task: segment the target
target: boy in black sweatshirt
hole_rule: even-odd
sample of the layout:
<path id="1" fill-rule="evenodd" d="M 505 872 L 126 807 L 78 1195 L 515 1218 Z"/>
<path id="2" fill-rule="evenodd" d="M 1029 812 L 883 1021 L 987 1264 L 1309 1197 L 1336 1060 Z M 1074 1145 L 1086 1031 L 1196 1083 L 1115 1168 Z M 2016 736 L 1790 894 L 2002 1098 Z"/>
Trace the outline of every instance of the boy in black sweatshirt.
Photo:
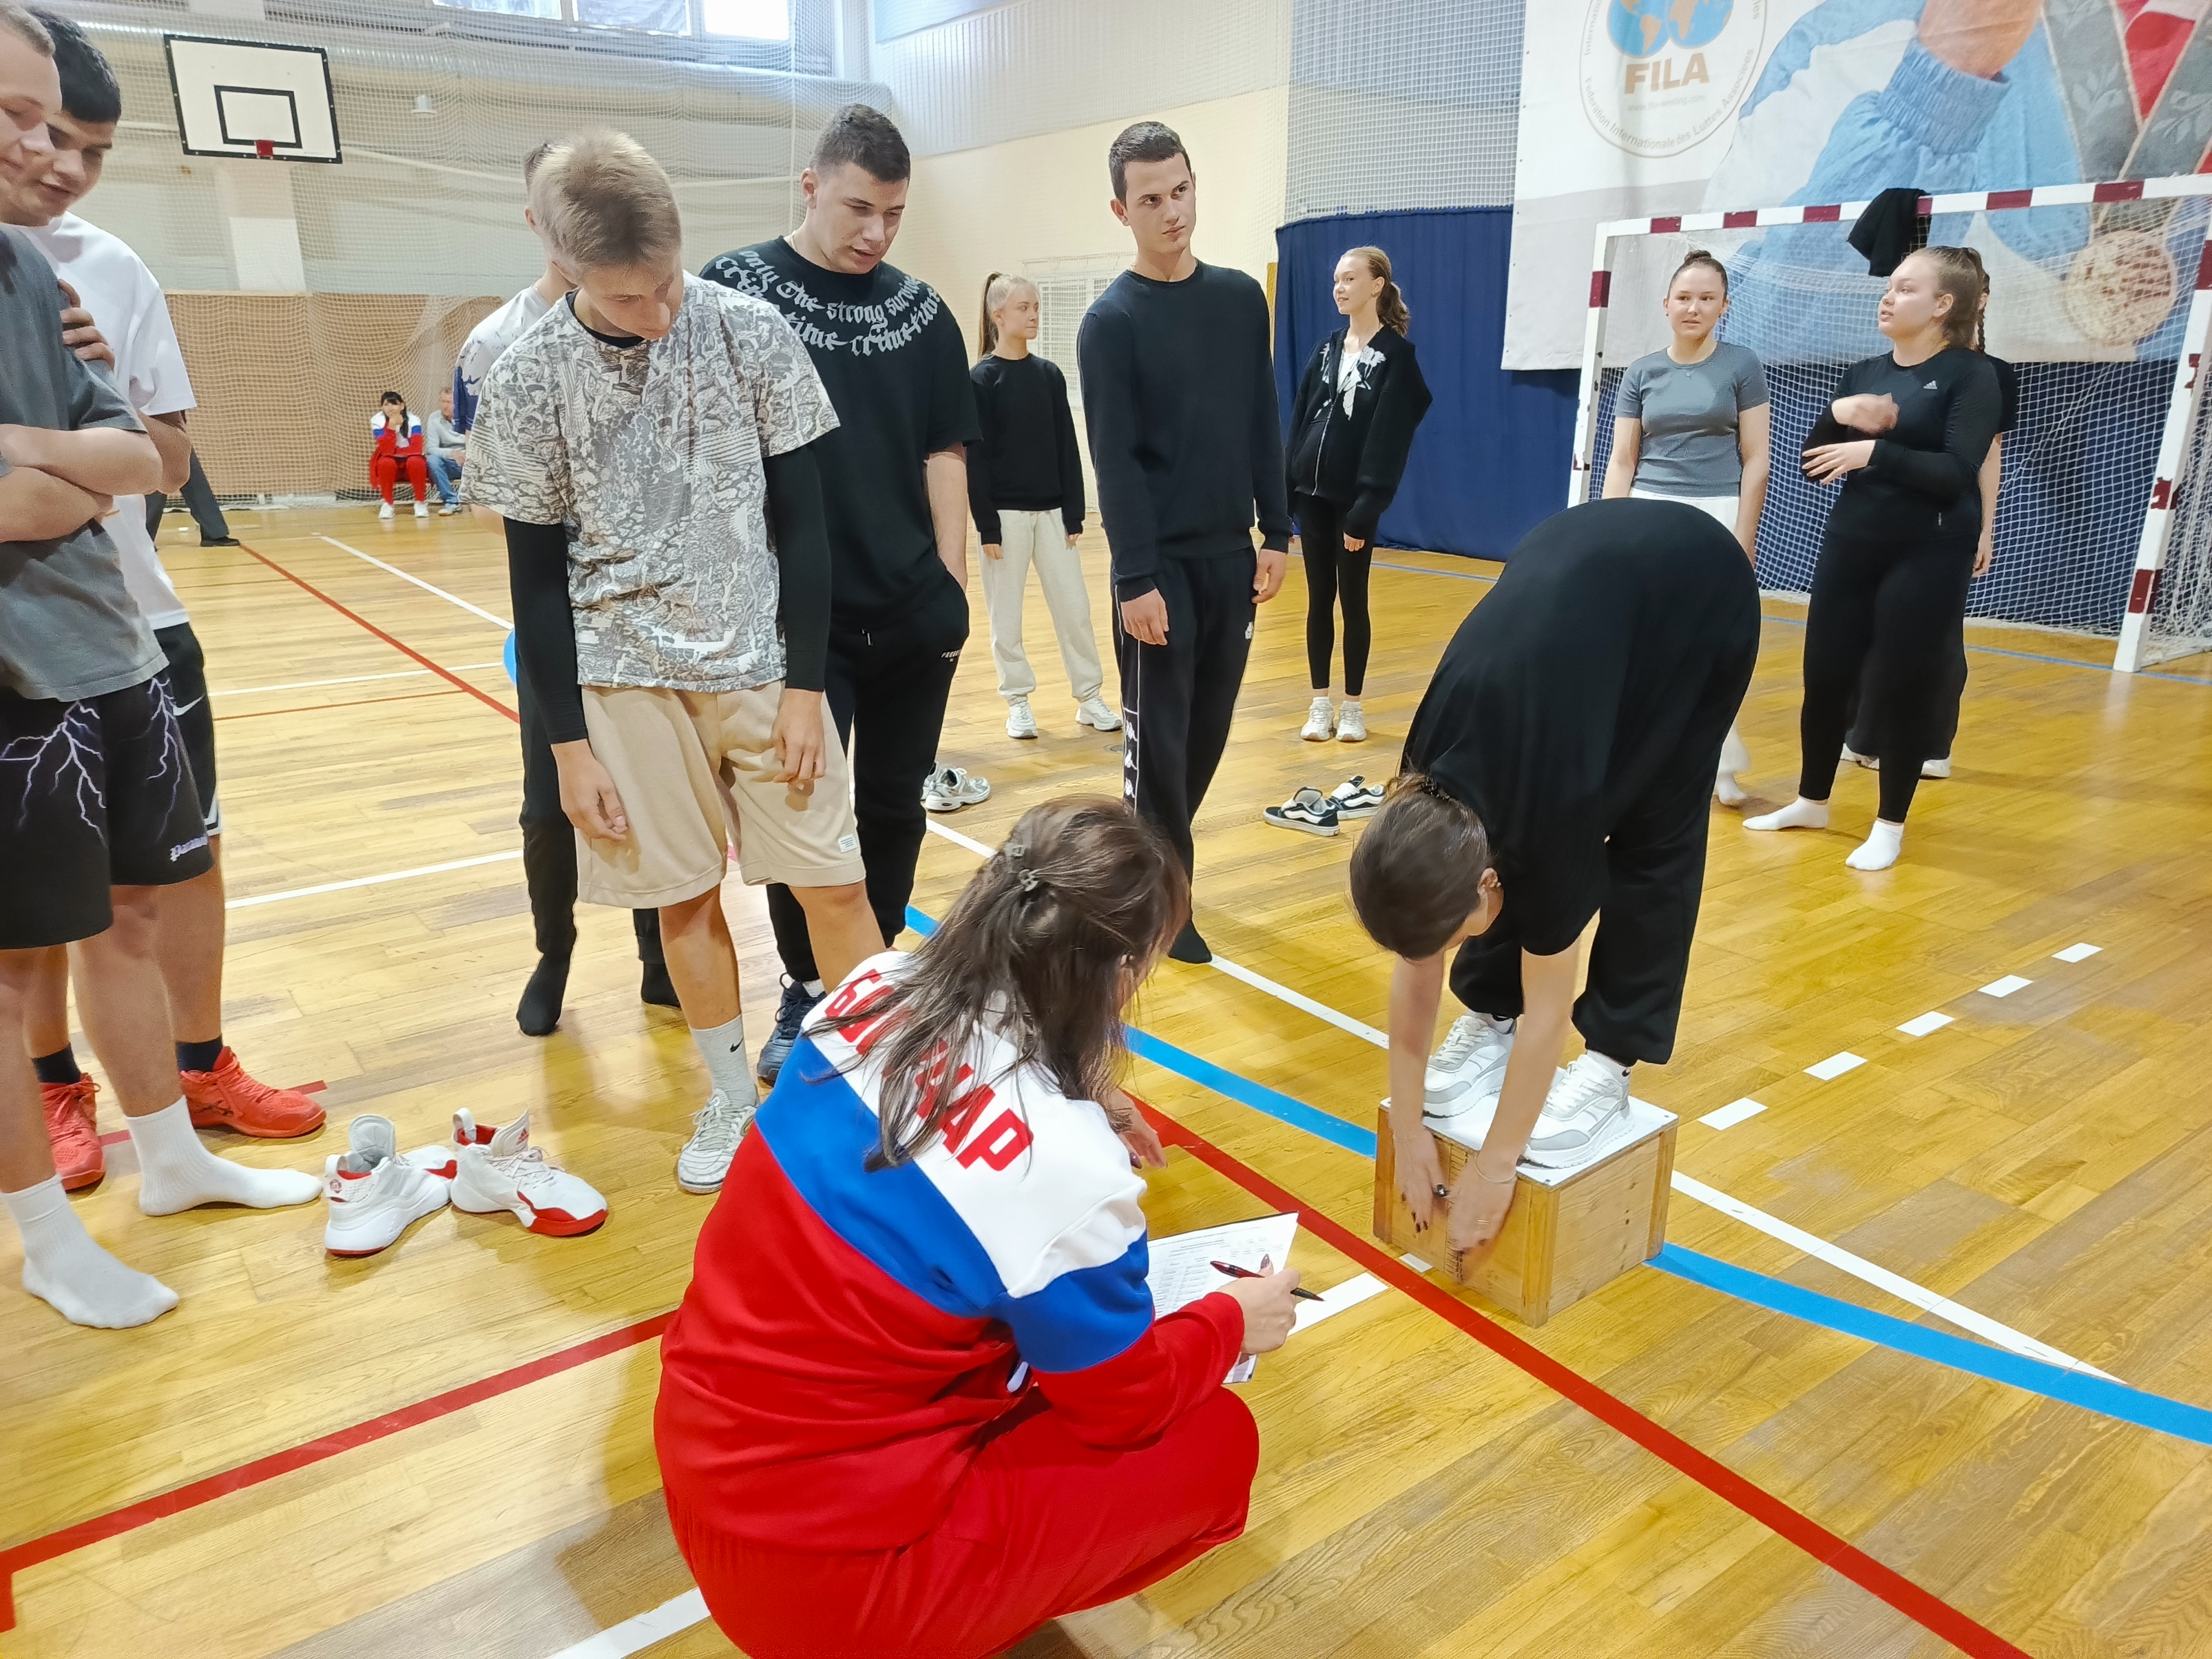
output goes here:
<path id="1" fill-rule="evenodd" d="M 1162 124 L 1140 122 L 1125 130 L 1109 149 L 1115 214 L 1133 233 L 1137 257 L 1086 313 L 1077 339 L 1086 421 L 1118 604 L 1115 634 L 1125 703 L 1124 793 L 1142 816 L 1170 836 L 1188 870 L 1194 865 L 1191 825 L 1224 748 L 1251 642 L 1255 606 L 1276 596 L 1284 580 L 1291 532 L 1264 293 L 1249 275 L 1200 263 L 1190 249 L 1196 214 L 1194 179 L 1182 141 Z M 1189 922 L 1169 951 L 1176 961 L 1205 963 L 1212 954 Z M 1264 541 L 1255 555 L 1250 534 L 1255 510 Z"/>

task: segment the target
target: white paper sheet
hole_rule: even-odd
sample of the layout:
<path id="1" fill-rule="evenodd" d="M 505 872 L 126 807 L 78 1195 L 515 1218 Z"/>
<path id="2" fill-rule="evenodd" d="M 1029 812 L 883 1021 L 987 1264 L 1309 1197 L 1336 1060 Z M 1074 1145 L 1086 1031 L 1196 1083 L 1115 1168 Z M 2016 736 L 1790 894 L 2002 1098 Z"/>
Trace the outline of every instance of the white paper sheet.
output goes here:
<path id="1" fill-rule="evenodd" d="M 1209 1265 L 1215 1260 L 1257 1271 L 1265 1259 L 1278 1269 L 1286 1263 L 1297 1231 L 1297 1213 L 1286 1212 L 1150 1240 L 1148 1279 L 1157 1316 L 1164 1316 L 1232 1281 Z M 1231 1383 L 1249 1381 L 1254 1372 L 1255 1358 L 1247 1355 L 1233 1368 L 1227 1379 Z"/>

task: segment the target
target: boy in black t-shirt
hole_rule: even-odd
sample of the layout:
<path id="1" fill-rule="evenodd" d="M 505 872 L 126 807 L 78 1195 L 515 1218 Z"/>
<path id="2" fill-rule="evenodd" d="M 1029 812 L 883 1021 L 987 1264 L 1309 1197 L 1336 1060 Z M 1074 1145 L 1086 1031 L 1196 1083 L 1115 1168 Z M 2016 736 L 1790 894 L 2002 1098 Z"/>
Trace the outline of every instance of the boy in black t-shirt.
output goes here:
<path id="1" fill-rule="evenodd" d="M 887 945 L 902 929 L 926 824 L 921 787 L 933 768 L 952 678 L 968 635 L 966 443 L 981 436 L 963 341 L 951 315 L 933 288 L 884 263 L 903 213 L 912 163 L 899 130 L 882 113 L 857 103 L 841 109 L 824 130 L 801 181 L 806 216 L 793 234 L 710 260 L 701 275 L 775 305 L 807 348 L 840 421 L 837 428 L 817 440 L 832 558 L 832 607 L 826 694 L 852 769 L 858 832 L 872 906 Z M 771 1083 L 823 988 L 800 907 L 785 886 L 769 885 L 767 896 L 780 954 L 791 981 L 757 1068 Z"/>

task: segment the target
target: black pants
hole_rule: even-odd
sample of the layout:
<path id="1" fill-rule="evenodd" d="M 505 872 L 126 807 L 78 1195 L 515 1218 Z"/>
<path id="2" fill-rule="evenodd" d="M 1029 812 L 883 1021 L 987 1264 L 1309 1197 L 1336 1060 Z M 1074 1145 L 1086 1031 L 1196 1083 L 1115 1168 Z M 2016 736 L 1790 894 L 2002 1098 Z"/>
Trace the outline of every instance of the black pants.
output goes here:
<path id="1" fill-rule="evenodd" d="M 1250 647 L 1255 611 L 1252 592 L 1257 562 L 1251 553 L 1207 559 L 1162 559 L 1158 586 L 1169 615 L 1165 644 L 1143 644 L 1124 633 L 1115 605 L 1114 635 L 1124 703 L 1124 793 L 1140 817 L 1168 836 L 1188 872 L 1195 872 L 1191 827 L 1224 750 Z"/>
<path id="2" fill-rule="evenodd" d="M 1801 795 L 1819 801 L 1829 798 L 1850 717 L 1852 699 L 1864 682 L 1867 702 L 1880 711 L 1873 751 L 1881 762 L 1879 816 L 1892 823 L 1905 821 L 1925 760 L 1948 750 L 1943 737 L 1948 686 L 1963 654 L 1963 618 L 1977 542 L 1972 535 L 1863 539 L 1830 532 L 1824 539 L 1809 597 L 1801 717 Z"/>
<path id="3" fill-rule="evenodd" d="M 1929 758 L 1948 760 L 1954 744 L 1964 690 L 1970 673 L 1964 642 L 1962 611 L 1953 643 L 1953 656 L 1941 684 L 1930 738 L 1935 745 Z M 1849 747 L 1860 755 L 1878 756 L 1881 748 L 1883 716 L 1870 673 L 1863 677 L 1850 720 Z"/>
<path id="4" fill-rule="evenodd" d="M 228 540 L 230 532 L 195 450 L 191 454 L 189 477 L 180 493 L 199 530 L 204 542 Z M 161 516 L 166 509 L 167 496 L 160 491 L 149 492 L 145 498 L 148 534 L 158 539 Z"/>
<path id="5" fill-rule="evenodd" d="M 1361 696 L 1371 646 L 1369 580 L 1373 549 L 1372 539 L 1357 552 L 1343 546 L 1341 509 L 1316 497 L 1299 495 L 1294 501 L 1295 520 L 1299 529 L 1309 592 L 1306 635 L 1311 686 L 1318 694 L 1329 687 L 1335 604 L 1340 600 L 1344 618 L 1345 696 L 1354 700 Z"/>
<path id="6" fill-rule="evenodd" d="M 523 805 L 520 817 L 526 880 L 538 954 L 565 960 L 572 954 L 576 938 L 574 914 L 578 889 L 576 831 L 561 808 L 557 768 L 526 673 L 518 672 L 516 684 L 520 725 L 524 775 Z M 648 966 L 665 963 L 656 909 L 641 909 L 632 912 L 640 962 Z"/>
<path id="7" fill-rule="evenodd" d="M 1757 653 L 1755 628 L 1741 649 L 1732 648 L 1717 659 L 1668 758 L 1654 770 L 1650 783 L 1615 824 L 1606 842 L 1607 878 L 1583 994 L 1572 1011 L 1575 1026 L 1590 1048 L 1622 1063 L 1666 1063 L 1674 1046 L 1700 902 L 1709 830 L 1710 798 L 1723 740 L 1741 702 Z M 1509 889 L 1500 914 L 1488 931 L 1462 944 L 1449 969 L 1454 996 L 1468 1009 L 1499 1018 L 1517 1017 L 1523 1009 L 1522 948 Z"/>
<path id="8" fill-rule="evenodd" d="M 940 575 L 911 606 L 863 629 L 832 620 L 825 692 L 853 779 L 854 811 L 870 903 L 886 945 L 903 929 L 927 817 L 920 794 L 935 758 L 952 680 L 970 628 L 967 594 L 939 565 Z M 788 975 L 802 983 L 820 978 L 804 910 L 787 885 L 769 884 L 767 900 L 780 956 Z"/>

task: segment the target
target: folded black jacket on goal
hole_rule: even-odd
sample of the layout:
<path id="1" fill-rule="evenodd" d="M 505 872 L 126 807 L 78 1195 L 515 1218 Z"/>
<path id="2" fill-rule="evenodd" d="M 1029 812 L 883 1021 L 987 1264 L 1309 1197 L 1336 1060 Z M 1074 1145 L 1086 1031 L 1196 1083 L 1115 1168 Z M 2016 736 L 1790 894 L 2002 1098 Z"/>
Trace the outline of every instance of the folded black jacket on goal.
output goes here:
<path id="1" fill-rule="evenodd" d="M 1340 330 L 1318 345 L 1297 386 L 1287 459 L 1287 483 L 1290 494 L 1316 498 L 1342 509 L 1344 534 L 1370 542 L 1401 483 L 1414 432 L 1433 401 L 1409 340 L 1392 329 L 1382 328 L 1370 340 L 1361 354 L 1350 412 L 1346 412 L 1338 382 L 1346 331 Z"/>

